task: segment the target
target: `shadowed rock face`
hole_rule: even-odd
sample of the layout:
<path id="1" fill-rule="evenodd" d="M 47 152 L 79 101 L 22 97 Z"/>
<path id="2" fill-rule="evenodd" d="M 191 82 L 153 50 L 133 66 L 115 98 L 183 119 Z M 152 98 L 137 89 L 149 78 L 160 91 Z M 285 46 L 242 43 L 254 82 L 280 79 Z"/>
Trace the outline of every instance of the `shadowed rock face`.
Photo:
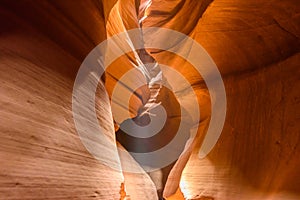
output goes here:
<path id="1" fill-rule="evenodd" d="M 298 0 L 275 1 L 257 0 L 259 1 L 211 0 L 196 1 L 190 0 L 161 1 L 155 0 L 145 11 L 143 7 L 148 1 L 119 0 L 87 1 L 5 1 L 0 2 L 0 67 L 1 71 L 0 78 L 0 119 L 0 199 L 127 199 L 156 199 L 156 189 L 152 181 L 146 173 L 137 174 L 116 171 L 95 159 L 85 148 L 76 132 L 72 116 L 72 90 L 77 71 L 82 61 L 97 44 L 118 33 L 134 28 L 160 27 L 172 29 L 186 34 L 202 45 L 214 60 L 224 80 L 227 98 L 227 116 L 221 136 L 211 153 L 205 159 L 199 159 L 197 154 L 208 126 L 211 113 L 211 100 L 203 79 L 187 61 L 169 52 L 149 48 L 145 53 L 150 55 L 158 62 L 169 66 L 181 73 L 192 85 L 198 99 L 201 112 L 200 122 L 192 122 L 200 125 L 194 150 L 183 156 L 169 176 L 167 186 L 169 195 L 175 193 L 180 179 L 180 188 L 183 194 L 178 191 L 171 199 L 202 199 L 227 200 L 278 199 L 297 200 L 300 195 L 300 152 L 299 101 L 300 53 L 300 5 Z M 104 85 L 110 96 L 121 76 L 133 67 L 135 56 L 133 52 L 119 58 L 109 67 L 97 93 L 96 108 L 100 124 L 107 124 L 107 136 L 115 140 L 113 121 L 109 119 L 110 102 L 104 92 Z M 143 86 L 134 92 L 128 87 L 124 87 L 124 93 L 132 93 L 129 106 L 130 116 L 135 118 L 151 96 L 149 88 Z M 138 168 L 137 163 L 127 157 L 120 156 L 120 166 L 130 163 Z M 165 104 L 170 112 L 179 108 L 175 100 Z M 161 95 L 162 102 L 169 100 L 165 95 Z M 178 124 L 169 123 L 170 129 Z M 148 16 L 139 23 L 142 16 Z M 168 132 L 168 127 L 163 131 Z"/>

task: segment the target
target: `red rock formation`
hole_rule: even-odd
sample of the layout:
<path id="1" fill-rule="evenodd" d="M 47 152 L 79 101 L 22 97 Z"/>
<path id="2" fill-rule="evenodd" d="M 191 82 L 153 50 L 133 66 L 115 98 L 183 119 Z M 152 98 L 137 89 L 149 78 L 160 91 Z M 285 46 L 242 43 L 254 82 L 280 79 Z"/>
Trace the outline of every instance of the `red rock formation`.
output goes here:
<path id="1" fill-rule="evenodd" d="M 197 141 L 191 155 L 183 156 L 169 177 L 167 196 L 175 192 L 178 180 L 183 194 L 178 191 L 171 199 L 204 199 L 227 200 L 278 199 L 297 200 L 300 195 L 299 123 L 300 31 L 300 5 L 297 0 L 273 1 L 259 0 L 255 1 L 211 0 L 198 1 L 186 0 L 165 1 L 153 0 L 152 4 L 144 11 L 143 6 L 147 1 L 120 0 L 86 1 L 57 0 L 25 1 L 15 1 L 3 0 L 0 4 L 1 25 L 0 32 L 0 96 L 0 160 L 0 199 L 149 199 L 157 199 L 154 184 L 145 172 L 140 174 L 116 171 L 95 159 L 86 149 L 79 138 L 75 128 L 72 113 L 72 90 L 77 71 L 83 60 L 96 45 L 118 33 L 140 26 L 138 19 L 142 19 L 142 28 L 153 27 L 169 28 L 186 34 L 202 45 L 214 60 L 224 80 L 227 98 L 227 114 L 224 128 L 218 142 L 208 156 L 203 159 L 197 157 L 210 120 L 212 100 L 200 74 L 195 71 L 190 63 L 170 52 L 147 48 L 147 53 L 160 63 L 170 66 L 184 76 L 193 87 L 196 94 L 201 112 L 200 121 L 191 121 L 199 125 Z M 133 51 L 116 60 L 106 71 L 105 86 L 110 96 L 121 76 L 134 67 L 137 56 Z M 129 87 L 123 87 L 124 93 L 132 95 L 129 105 L 130 117 L 135 118 L 150 98 L 150 89 L 144 86 L 137 89 L 133 95 Z M 108 97 L 104 95 L 103 87 L 98 88 L 96 108 L 99 122 L 107 125 L 109 137 L 115 141 L 113 121 L 105 117 L 110 108 Z M 140 168 L 129 154 L 120 154 L 120 167 L 130 164 L 136 168 Z M 169 110 L 178 109 L 175 103 L 165 103 Z M 116 151 L 124 148 L 117 144 L 110 147 Z M 186 109 L 194 106 L 187 97 Z M 182 84 L 177 84 L 176 89 L 180 90 Z M 138 41 L 143 38 L 129 38 Z M 177 126 L 168 122 L 169 127 Z M 125 190 L 120 191 L 122 184 Z M 168 76 L 168 71 L 163 72 Z"/>

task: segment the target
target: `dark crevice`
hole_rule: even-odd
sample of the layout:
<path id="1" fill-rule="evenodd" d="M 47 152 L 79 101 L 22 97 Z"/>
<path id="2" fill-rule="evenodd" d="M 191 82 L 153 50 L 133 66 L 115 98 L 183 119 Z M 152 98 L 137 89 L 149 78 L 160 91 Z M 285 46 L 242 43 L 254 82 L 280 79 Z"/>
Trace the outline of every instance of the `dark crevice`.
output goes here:
<path id="1" fill-rule="evenodd" d="M 275 19 L 273 19 L 276 25 L 282 30 L 292 36 L 298 39 L 300 39 L 298 38 L 300 37 L 295 34 L 291 32 L 286 28 L 279 22 Z"/>
<path id="2" fill-rule="evenodd" d="M 298 51 L 288 56 L 281 59 L 275 61 L 262 67 L 251 69 L 244 70 L 226 74 L 222 75 L 223 80 L 229 78 L 233 77 L 244 76 L 248 74 L 254 74 L 259 73 L 269 68 L 271 68 L 275 66 L 277 64 L 285 61 L 292 57 L 298 55 L 296 54 L 300 54 L 300 53 L 299 49 Z M 201 83 L 203 82 L 202 80 Z"/>

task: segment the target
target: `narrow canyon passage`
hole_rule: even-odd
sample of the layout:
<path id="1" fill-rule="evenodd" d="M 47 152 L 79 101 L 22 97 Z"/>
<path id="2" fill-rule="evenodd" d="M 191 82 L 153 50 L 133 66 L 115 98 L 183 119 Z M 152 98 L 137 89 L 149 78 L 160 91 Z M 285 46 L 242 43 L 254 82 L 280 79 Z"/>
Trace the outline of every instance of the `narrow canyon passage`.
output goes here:
<path id="1" fill-rule="evenodd" d="M 296 0 L 256 0 L 107 0 L 22 0 L 18 1 L 0 0 L 0 81 L 0 199 L 6 200 L 29 199 L 55 199 L 146 200 L 166 199 L 171 200 L 298 200 L 300 196 L 300 112 L 300 39 L 300 3 Z M 215 138 L 216 144 L 209 143 L 211 136 L 216 136 L 220 125 L 220 136 Z M 200 60 L 202 72 L 196 67 L 194 60 Z M 99 126 L 106 140 L 102 140 L 97 131 Z M 226 107 L 223 124 L 222 120 L 222 105 Z M 219 83 L 224 87 L 225 100 L 222 95 Z M 158 157 L 153 156 L 160 151 L 164 152 Z M 216 66 L 217 73 L 208 66 Z M 90 91 L 90 85 L 95 86 L 95 91 Z M 102 48 L 96 48 L 101 44 L 107 44 Z M 172 146 L 174 138 L 178 141 Z M 203 49 L 197 48 L 197 42 Z"/>

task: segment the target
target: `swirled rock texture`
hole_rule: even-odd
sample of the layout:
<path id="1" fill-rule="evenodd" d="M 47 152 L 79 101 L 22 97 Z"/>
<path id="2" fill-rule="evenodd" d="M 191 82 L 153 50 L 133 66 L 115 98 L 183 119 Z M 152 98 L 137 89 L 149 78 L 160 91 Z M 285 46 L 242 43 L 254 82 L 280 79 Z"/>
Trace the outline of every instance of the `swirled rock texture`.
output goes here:
<path id="1" fill-rule="evenodd" d="M 117 171 L 95 159 L 85 148 L 76 132 L 72 114 L 72 91 L 76 74 L 83 60 L 97 44 L 121 32 L 135 28 L 159 27 L 171 29 L 186 34 L 204 47 L 216 64 L 223 78 L 227 99 L 227 112 L 225 124 L 221 136 L 212 151 L 203 159 L 198 159 L 198 153 L 209 123 L 214 100 L 209 98 L 209 93 L 203 79 L 186 60 L 167 51 L 160 51 L 156 49 L 147 49 L 147 53 L 159 63 L 170 66 L 184 76 L 192 86 L 198 100 L 201 112 L 200 121 L 190 121 L 199 127 L 196 141 L 193 148 L 180 158 L 169 176 L 165 196 L 170 199 L 259 200 L 296 200 L 300 198 L 300 112 L 300 52 L 300 5 L 298 0 L 259 0 L 255 1 L 229 0 L 140 0 L 91 0 L 87 1 L 57 0 L 26 0 L 16 1 L 2 0 L 0 4 L 0 81 L 0 199 L 112 199 L 153 200 L 157 198 L 155 185 L 146 173 L 137 174 Z M 121 57 L 109 66 L 97 93 L 96 108 L 100 123 L 107 124 L 107 135 L 115 141 L 114 125 L 118 125 L 104 116 L 110 111 L 110 103 L 104 93 L 104 85 L 110 98 L 116 85 L 123 75 L 137 65 L 140 52 L 132 51 Z M 131 94 L 130 102 L 118 102 L 120 112 L 129 112 L 129 116 L 135 118 L 150 98 L 150 89 L 144 86 L 134 91 L 125 85 L 122 89 L 125 94 Z M 131 164 L 135 167 L 139 167 L 128 155 L 120 156 L 120 166 Z M 184 96 L 182 103 L 185 108 L 194 108 L 188 96 Z M 179 82 L 173 86 L 178 91 L 182 91 L 183 85 Z M 112 150 L 123 149 L 119 143 L 111 146 Z M 144 38 L 129 38 L 136 42 L 141 42 Z M 176 103 L 166 105 L 171 110 Z"/>

